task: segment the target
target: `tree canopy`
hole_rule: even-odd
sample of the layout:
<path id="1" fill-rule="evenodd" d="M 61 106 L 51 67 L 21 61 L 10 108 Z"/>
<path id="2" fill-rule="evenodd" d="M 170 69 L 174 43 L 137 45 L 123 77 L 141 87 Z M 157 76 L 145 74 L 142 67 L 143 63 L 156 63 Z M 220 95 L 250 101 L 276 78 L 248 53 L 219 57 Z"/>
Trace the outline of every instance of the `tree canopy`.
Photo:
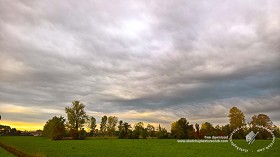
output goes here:
<path id="1" fill-rule="evenodd" d="M 175 138 L 182 139 L 189 138 L 191 137 L 194 130 L 193 127 L 193 125 L 189 125 L 189 123 L 186 118 L 180 118 L 179 120 L 173 123 L 172 122 L 171 129 L 171 133 Z"/>
<path id="2" fill-rule="evenodd" d="M 252 121 L 249 123 L 252 124 L 254 127 L 254 125 L 258 125 L 266 127 L 270 129 L 272 128 L 273 124 L 271 120 L 270 121 L 270 117 L 264 114 L 258 114 L 260 115 L 255 115 L 252 117 Z"/>
<path id="3" fill-rule="evenodd" d="M 68 121 L 67 122 L 67 126 L 72 132 L 72 137 L 76 139 L 79 137 L 78 134 L 79 128 L 81 131 L 88 118 L 88 116 L 85 111 L 84 109 L 85 107 L 86 106 L 78 101 L 73 101 L 71 107 L 66 107 L 65 109 L 67 116 Z"/>
<path id="4" fill-rule="evenodd" d="M 54 117 L 46 122 L 46 123 L 43 130 L 43 136 L 49 137 L 50 138 L 54 140 L 58 140 L 62 139 L 65 135 L 65 121 L 64 117 L 60 116 L 61 117 L 56 117 L 56 116 Z"/>
<path id="5" fill-rule="evenodd" d="M 106 115 L 102 117 L 100 125 L 100 131 L 104 136 L 105 131 L 106 133 L 107 127 L 107 121 L 108 119 Z"/>
<path id="6" fill-rule="evenodd" d="M 245 116 L 243 112 L 236 107 L 232 107 L 229 112 L 229 117 L 228 115 L 229 119 L 230 127 L 233 129 L 235 129 L 245 125 Z"/>
<path id="7" fill-rule="evenodd" d="M 108 129 L 109 136 L 113 136 L 115 132 L 117 123 L 118 123 L 118 118 L 114 116 L 109 116 L 108 119 L 107 129 Z"/>

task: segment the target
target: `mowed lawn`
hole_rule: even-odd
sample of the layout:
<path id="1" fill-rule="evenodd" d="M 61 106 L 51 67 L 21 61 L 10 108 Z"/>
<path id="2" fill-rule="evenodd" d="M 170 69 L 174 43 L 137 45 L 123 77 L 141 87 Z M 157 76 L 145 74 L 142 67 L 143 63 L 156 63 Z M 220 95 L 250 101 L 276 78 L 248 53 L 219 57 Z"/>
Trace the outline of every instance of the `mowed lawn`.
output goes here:
<path id="1" fill-rule="evenodd" d="M 203 156 L 212 157 L 222 156 L 220 157 L 229 156 L 252 156 L 256 157 L 261 156 L 270 157 L 268 156 L 275 157 L 280 156 L 280 139 L 276 140 L 272 148 L 263 152 L 250 152 L 246 153 L 238 151 L 229 143 L 179 143 L 174 139 L 103 139 L 72 140 L 65 140 L 55 141 L 42 137 L 5 136 L 0 137 L 0 142 L 7 144 L 29 154 L 40 156 L 48 156 L 52 157 L 59 156 L 80 156 L 78 157 L 86 156 L 99 156 L 97 157 L 106 156 L 153 156 Z M 0 150 L 0 157 L 7 155 L 4 150 Z M 269 143 L 269 141 L 257 141 L 261 146 L 263 142 L 264 143 Z M 237 143 L 244 145 L 244 141 L 237 141 Z"/>

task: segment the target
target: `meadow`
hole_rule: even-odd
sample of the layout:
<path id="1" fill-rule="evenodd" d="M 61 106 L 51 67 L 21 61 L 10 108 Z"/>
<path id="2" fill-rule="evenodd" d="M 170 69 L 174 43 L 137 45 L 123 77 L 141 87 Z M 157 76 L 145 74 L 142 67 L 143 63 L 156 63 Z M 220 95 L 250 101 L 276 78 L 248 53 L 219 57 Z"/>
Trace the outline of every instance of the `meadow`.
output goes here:
<path id="1" fill-rule="evenodd" d="M 247 152 L 247 153 L 238 151 L 229 143 L 180 143 L 173 139 L 101 139 L 89 138 L 85 140 L 51 140 L 43 137 L 21 136 L 0 136 L 0 142 L 26 153 L 31 156 L 49 156 L 53 157 L 60 156 L 77 156 L 81 157 L 86 156 L 96 156 L 100 157 L 105 156 L 166 156 L 211 156 L 215 157 L 220 156 L 222 157 L 227 156 L 252 156 L 256 157 L 260 156 L 273 157 L 280 156 L 280 139 L 277 138 L 272 148 L 263 152 Z M 255 145 L 266 145 L 270 141 L 262 140 L 260 141 L 256 141 Z M 13 156 L 5 152 L 1 147 L 0 152 L 0 156 Z M 237 140 L 235 142 L 242 146 L 246 145 L 245 140 Z"/>
<path id="2" fill-rule="evenodd" d="M 14 157 L 14 155 L 8 152 L 1 147 L 0 148 L 0 157 Z"/>

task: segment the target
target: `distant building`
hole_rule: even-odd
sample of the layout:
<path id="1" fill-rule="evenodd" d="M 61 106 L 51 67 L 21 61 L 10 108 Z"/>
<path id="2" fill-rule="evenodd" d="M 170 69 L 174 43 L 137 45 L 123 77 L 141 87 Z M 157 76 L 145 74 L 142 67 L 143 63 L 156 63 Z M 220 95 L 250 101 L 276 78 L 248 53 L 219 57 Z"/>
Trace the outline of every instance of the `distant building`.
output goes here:
<path id="1" fill-rule="evenodd" d="M 43 131 L 41 130 L 37 130 L 34 132 L 30 132 L 31 135 L 36 136 L 42 136 Z"/>

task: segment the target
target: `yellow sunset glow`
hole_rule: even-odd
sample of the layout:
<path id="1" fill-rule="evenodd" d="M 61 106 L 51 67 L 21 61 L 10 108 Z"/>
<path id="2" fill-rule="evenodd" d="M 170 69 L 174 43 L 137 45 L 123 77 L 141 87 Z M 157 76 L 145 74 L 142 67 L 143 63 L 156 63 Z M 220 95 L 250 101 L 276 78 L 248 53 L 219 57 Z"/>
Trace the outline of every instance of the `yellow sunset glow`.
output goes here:
<path id="1" fill-rule="evenodd" d="M 23 131 L 25 130 L 30 131 L 34 131 L 40 129 L 42 130 L 44 125 L 43 121 L 42 123 L 33 123 L 27 122 L 13 121 L 5 120 L 1 120 L 0 122 L 1 122 L 0 124 L 3 125 L 7 125 L 11 127 L 12 128 L 17 128 L 15 129 Z"/>

